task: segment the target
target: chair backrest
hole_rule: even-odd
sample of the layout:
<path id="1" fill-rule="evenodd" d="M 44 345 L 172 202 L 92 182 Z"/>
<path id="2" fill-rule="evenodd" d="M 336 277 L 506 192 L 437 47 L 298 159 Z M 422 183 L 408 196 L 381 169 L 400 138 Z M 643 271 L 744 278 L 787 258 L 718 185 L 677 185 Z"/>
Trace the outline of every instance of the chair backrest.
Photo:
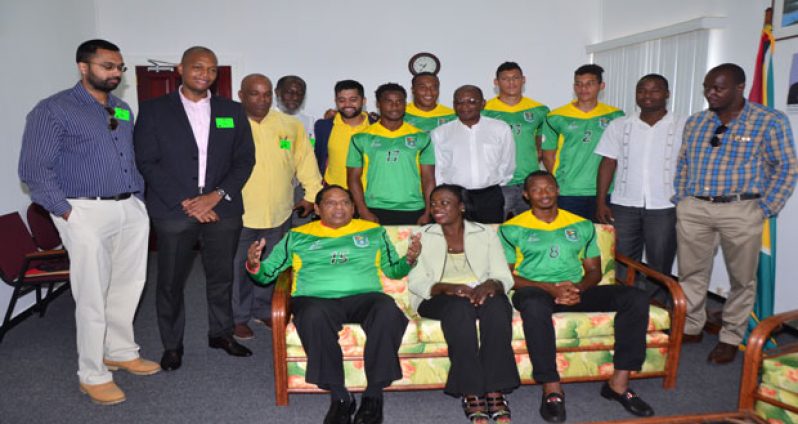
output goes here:
<path id="1" fill-rule="evenodd" d="M 50 250 L 59 247 L 62 243 L 61 239 L 57 230 L 52 221 L 51 214 L 38 204 L 32 203 L 27 210 L 27 220 L 35 243 L 41 250 Z"/>
<path id="2" fill-rule="evenodd" d="M 7 283 L 11 284 L 18 277 L 25 259 L 25 255 L 37 251 L 36 246 L 22 219 L 18 212 L 13 213 L 0 216 L 0 232 L 3 236 L 0 242 L 0 276 Z"/>

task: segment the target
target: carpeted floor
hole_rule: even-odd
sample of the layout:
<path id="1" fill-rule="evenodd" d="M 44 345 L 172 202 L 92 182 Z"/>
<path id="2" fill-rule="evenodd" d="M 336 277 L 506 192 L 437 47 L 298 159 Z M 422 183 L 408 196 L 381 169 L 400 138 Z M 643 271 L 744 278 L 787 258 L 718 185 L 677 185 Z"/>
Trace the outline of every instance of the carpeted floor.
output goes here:
<path id="1" fill-rule="evenodd" d="M 232 358 L 221 351 L 207 348 L 204 278 L 197 260 L 186 291 L 187 323 L 183 367 L 178 371 L 141 377 L 117 371 L 114 378 L 127 395 L 127 402 L 113 406 L 96 406 L 79 392 L 76 371 L 74 304 L 69 292 L 51 303 L 44 318 L 30 317 L 9 332 L 0 347 L 0 424 L 38 423 L 320 423 L 328 406 L 328 397 L 324 395 L 291 395 L 289 407 L 275 407 L 272 375 L 270 335 L 265 327 L 252 324 L 258 338 L 245 343 L 255 352 L 250 358 Z M 636 380 L 632 386 L 661 416 L 693 413 L 732 411 L 736 406 L 742 359 L 741 354 L 735 363 L 725 366 L 710 366 L 704 360 L 718 338 L 709 335 L 700 345 L 684 345 L 676 390 L 663 390 L 660 380 Z M 458 401 L 437 391 L 386 393 L 385 408 L 386 423 L 466 423 Z M 600 383 L 566 384 L 568 423 L 630 418 L 621 406 L 599 397 Z M 154 266 L 150 263 L 150 276 L 136 321 L 136 335 L 143 356 L 157 361 L 162 353 L 155 317 L 154 294 Z M 543 422 L 537 411 L 540 399 L 540 387 L 524 386 L 509 396 L 515 422 Z"/>

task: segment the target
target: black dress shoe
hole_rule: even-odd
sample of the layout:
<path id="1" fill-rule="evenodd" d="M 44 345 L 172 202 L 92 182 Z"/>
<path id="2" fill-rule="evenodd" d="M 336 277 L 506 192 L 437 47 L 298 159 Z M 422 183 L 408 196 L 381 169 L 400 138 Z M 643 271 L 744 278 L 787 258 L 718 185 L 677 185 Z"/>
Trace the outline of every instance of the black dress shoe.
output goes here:
<path id="1" fill-rule="evenodd" d="M 616 392 L 605 382 L 601 389 L 601 396 L 609 400 L 614 400 L 618 402 L 630 413 L 637 416 L 648 417 L 654 415 L 654 410 L 631 389 L 627 389 L 624 393 L 620 394 Z"/>
<path id="2" fill-rule="evenodd" d="M 381 424 L 383 421 L 383 398 L 364 397 L 361 398 L 361 405 L 356 414 L 354 420 L 354 424 Z"/>
<path id="3" fill-rule="evenodd" d="M 349 401 L 332 399 L 329 409 L 324 419 L 324 424 L 352 424 L 352 414 L 355 412 L 356 404 L 354 397 L 350 397 Z"/>
<path id="4" fill-rule="evenodd" d="M 720 365 L 729 363 L 733 361 L 736 357 L 737 353 L 739 349 L 737 345 L 728 344 L 723 342 L 718 342 L 717 344 L 710 353 L 707 359 L 707 361 L 713 364 Z"/>
<path id="5" fill-rule="evenodd" d="M 540 415 L 545 421 L 553 423 L 560 423 L 566 421 L 566 414 L 564 397 L 564 393 L 551 393 L 548 395 L 544 395 L 540 407 Z"/>
<path id="6" fill-rule="evenodd" d="M 252 352 L 247 348 L 237 342 L 231 337 L 211 337 L 209 340 L 209 347 L 218 349 L 222 349 L 229 355 L 239 357 L 247 357 L 252 355 Z"/>
<path id="7" fill-rule="evenodd" d="M 176 370 L 180 368 L 182 364 L 182 348 L 177 350 L 165 350 L 160 361 L 160 365 L 163 370 L 167 371 L 171 371 Z"/>

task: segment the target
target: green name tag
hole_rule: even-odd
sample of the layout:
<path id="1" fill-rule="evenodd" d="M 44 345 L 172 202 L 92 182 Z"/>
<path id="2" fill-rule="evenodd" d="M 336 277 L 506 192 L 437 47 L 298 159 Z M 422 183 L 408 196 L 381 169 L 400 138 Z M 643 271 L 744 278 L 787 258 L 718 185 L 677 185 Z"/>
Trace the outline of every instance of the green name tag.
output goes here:
<path id="1" fill-rule="evenodd" d="M 117 107 L 115 108 L 114 109 L 114 116 L 115 118 L 120 120 L 129 121 L 130 119 L 130 111 L 123 108 Z"/>
<path id="2" fill-rule="evenodd" d="M 280 142 L 280 148 L 283 149 L 289 149 L 291 148 L 291 144 L 290 140 L 286 139 L 281 139 Z"/>
<path id="3" fill-rule="evenodd" d="M 315 147 L 316 139 L 314 137 L 310 137 L 309 140 L 312 147 Z"/>
<path id="4" fill-rule="evenodd" d="M 217 117 L 216 119 L 215 117 L 216 128 L 233 128 L 235 127 L 234 120 L 232 117 Z"/>

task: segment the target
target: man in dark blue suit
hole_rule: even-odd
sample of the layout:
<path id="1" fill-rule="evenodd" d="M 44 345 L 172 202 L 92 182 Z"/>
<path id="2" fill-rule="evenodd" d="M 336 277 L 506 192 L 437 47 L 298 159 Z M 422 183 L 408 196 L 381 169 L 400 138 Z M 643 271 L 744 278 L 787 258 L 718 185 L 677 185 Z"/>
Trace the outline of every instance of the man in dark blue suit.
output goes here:
<path id="1" fill-rule="evenodd" d="M 231 299 L 234 255 L 242 224 L 243 205 L 241 198 L 241 189 L 248 178 L 255 161 L 251 130 L 245 112 L 239 103 L 211 95 L 209 88 L 217 77 L 217 59 L 213 51 L 204 47 L 192 47 L 185 51 L 178 69 L 183 81 L 178 91 L 143 103 L 135 129 L 135 147 L 137 163 L 147 184 L 146 204 L 158 238 L 158 272 L 156 302 L 159 328 L 165 351 L 160 362 L 163 370 L 177 370 L 182 364 L 183 336 L 185 324 L 184 289 L 193 258 L 193 248 L 199 240 L 206 281 L 209 321 L 209 347 L 222 349 L 232 356 L 251 356 L 251 351 L 234 341 Z"/>

